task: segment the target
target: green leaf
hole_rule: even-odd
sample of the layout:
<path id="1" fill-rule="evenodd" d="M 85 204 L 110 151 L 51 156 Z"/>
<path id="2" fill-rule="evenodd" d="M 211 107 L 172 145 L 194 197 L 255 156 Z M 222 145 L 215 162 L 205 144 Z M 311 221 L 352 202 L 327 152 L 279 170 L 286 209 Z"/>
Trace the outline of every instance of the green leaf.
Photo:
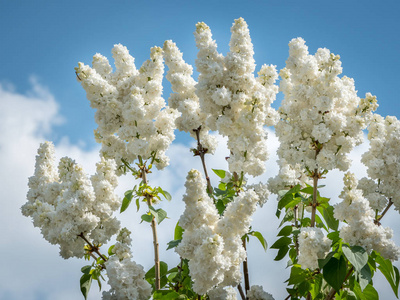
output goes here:
<path id="1" fill-rule="evenodd" d="M 261 233 L 257 231 L 253 231 L 252 233 L 251 231 L 251 235 L 256 237 L 260 242 L 265 251 L 267 250 L 267 242 L 266 240 Z"/>
<path id="2" fill-rule="evenodd" d="M 335 219 L 334 216 L 334 210 L 333 206 L 329 206 L 327 207 L 322 209 L 322 215 L 326 222 L 329 228 L 336 231 L 338 230 L 339 222 L 339 220 Z"/>
<path id="3" fill-rule="evenodd" d="M 312 298 L 312 299 L 316 299 L 319 294 L 320 294 L 322 285 L 323 278 L 322 275 L 317 275 L 319 276 L 316 276 L 312 285 L 312 287 L 310 291 Z"/>
<path id="4" fill-rule="evenodd" d="M 150 224 L 153 218 L 153 215 L 145 214 L 144 213 L 141 217 L 142 221 L 149 222 Z"/>
<path id="5" fill-rule="evenodd" d="M 309 281 L 304 281 L 300 283 L 298 287 L 298 293 L 299 291 L 300 295 L 304 295 L 308 294 L 309 290 L 310 292 L 311 286 L 311 285 Z"/>
<path id="6" fill-rule="evenodd" d="M 160 261 L 160 277 L 164 276 L 168 274 L 168 267 L 167 263 L 166 263 L 162 261 Z"/>
<path id="7" fill-rule="evenodd" d="M 286 255 L 290 248 L 288 246 L 284 246 L 280 248 L 277 255 L 274 259 L 276 261 L 282 260 Z"/>
<path id="8" fill-rule="evenodd" d="M 179 299 L 180 295 L 176 292 L 171 290 L 159 290 L 154 292 L 153 297 L 152 299 L 157 300 L 172 300 Z"/>
<path id="9" fill-rule="evenodd" d="M 131 190 L 129 190 L 125 192 L 125 196 L 122 202 L 121 209 L 120 208 L 120 213 L 124 212 L 129 206 L 133 197 L 133 191 Z"/>
<path id="10" fill-rule="evenodd" d="M 223 202 L 222 200 L 218 200 L 216 204 L 216 207 L 218 211 L 219 215 L 223 215 L 223 211 L 224 212 L 226 207 Z"/>
<path id="11" fill-rule="evenodd" d="M 168 192 L 164 190 L 160 187 L 159 188 L 158 186 L 157 191 L 163 195 L 166 199 L 166 200 L 171 201 L 172 197 L 171 196 Z"/>
<path id="12" fill-rule="evenodd" d="M 110 256 L 114 254 L 113 251 L 113 247 L 114 249 L 115 245 L 111 245 L 108 250 L 108 255 Z"/>
<path id="13" fill-rule="evenodd" d="M 307 186 L 307 187 L 300 190 L 300 192 L 302 192 L 308 194 L 313 195 L 313 187 L 311 186 Z"/>
<path id="14" fill-rule="evenodd" d="M 300 190 L 300 186 L 299 184 L 297 185 L 291 189 L 279 200 L 278 205 L 278 209 L 280 210 L 283 208 L 292 201 L 293 201 L 294 197 L 294 194 L 298 192 Z"/>
<path id="15" fill-rule="evenodd" d="M 350 247 L 344 244 L 343 246 L 342 244 L 342 250 L 345 256 L 354 267 L 357 272 L 361 273 L 361 271 L 364 267 L 364 266 L 368 264 L 368 255 L 366 251 L 362 247 L 358 246 L 354 246 Z"/>
<path id="16" fill-rule="evenodd" d="M 168 246 L 166 250 L 168 250 L 176 247 L 180 244 L 181 240 L 182 239 L 177 239 L 179 240 L 175 240 L 168 242 Z"/>
<path id="17" fill-rule="evenodd" d="M 179 221 L 178 221 L 175 227 L 174 234 L 174 240 L 182 239 L 183 233 L 184 232 L 183 228 L 179 225 Z"/>
<path id="18" fill-rule="evenodd" d="M 92 268 L 92 265 L 89 265 L 85 266 L 81 268 L 81 272 L 85 274 L 89 274 Z"/>
<path id="19" fill-rule="evenodd" d="M 140 201 L 139 196 L 137 199 L 136 197 L 136 201 L 137 213 L 139 211 L 140 207 Z"/>
<path id="20" fill-rule="evenodd" d="M 301 224 L 302 227 L 309 227 L 311 223 L 311 219 L 307 217 L 306 217 L 302 219 Z"/>
<path id="21" fill-rule="evenodd" d="M 92 274 L 83 274 L 81 278 L 80 279 L 80 288 L 83 295 L 86 300 L 91 286 L 92 280 Z"/>
<path id="22" fill-rule="evenodd" d="M 342 255 L 339 260 L 334 257 L 332 257 L 325 265 L 323 269 L 323 276 L 327 283 L 334 288 L 336 292 L 339 292 L 346 276 L 346 262 Z"/>
<path id="23" fill-rule="evenodd" d="M 327 228 L 317 213 L 315 216 L 316 226 L 316 227 L 320 228 L 324 228 L 327 232 L 328 230 Z"/>
<path id="24" fill-rule="evenodd" d="M 336 251 L 328 253 L 328 255 L 323 259 L 318 259 L 318 265 L 320 269 L 324 269 L 323 268 L 329 261 L 334 255 L 337 252 Z"/>
<path id="25" fill-rule="evenodd" d="M 155 218 L 158 224 L 160 224 L 167 216 L 167 212 L 160 208 L 156 210 L 154 207 L 150 206 L 149 208 L 150 212 Z"/>
<path id="26" fill-rule="evenodd" d="M 332 245 L 336 244 L 340 239 L 339 232 L 337 231 L 333 231 L 335 232 L 332 232 L 328 234 L 327 233 L 327 237 L 331 240 L 332 240 Z"/>
<path id="27" fill-rule="evenodd" d="M 277 236 L 288 236 L 292 233 L 293 227 L 292 225 L 288 225 L 284 227 L 279 231 L 279 232 Z"/>
<path id="28" fill-rule="evenodd" d="M 168 266 L 165 262 L 161 261 L 160 262 L 160 277 L 167 275 L 168 271 Z M 153 266 L 145 275 L 145 279 L 155 279 L 155 266 Z"/>
<path id="29" fill-rule="evenodd" d="M 297 265 L 294 265 L 291 269 L 291 271 L 289 279 L 286 281 L 288 281 L 288 285 L 292 285 L 300 283 L 306 280 L 307 278 L 308 272 Z"/>
<path id="30" fill-rule="evenodd" d="M 222 182 L 220 182 L 218 186 L 218 190 L 219 189 L 223 191 L 227 190 L 226 189 L 226 184 Z"/>
<path id="31" fill-rule="evenodd" d="M 352 291 L 350 290 L 345 291 L 346 295 L 345 293 L 345 298 L 342 299 L 351 300 L 357 300 L 356 294 Z"/>
<path id="32" fill-rule="evenodd" d="M 363 291 L 362 291 L 358 282 L 355 282 L 353 291 L 356 295 L 358 300 L 379 300 L 379 296 L 377 292 L 374 287 L 370 284 L 369 284 L 365 287 Z"/>
<path id="33" fill-rule="evenodd" d="M 226 171 L 225 170 L 213 169 L 212 170 L 216 175 L 222 179 L 225 178 L 226 174 Z"/>
<path id="34" fill-rule="evenodd" d="M 400 278 L 398 269 L 392 265 L 391 261 L 389 259 L 385 259 L 380 256 L 380 254 L 377 254 L 376 261 L 379 265 L 378 269 L 380 270 L 387 280 L 392 288 L 393 291 L 396 296 L 396 298 L 400 298 L 398 296 L 399 282 Z"/>
<path id="35" fill-rule="evenodd" d="M 279 249 L 290 244 L 292 241 L 292 239 L 288 237 L 283 237 L 279 238 L 271 247 L 270 245 L 270 248 L 275 249 Z"/>
<path id="36" fill-rule="evenodd" d="M 294 216 L 294 214 L 293 210 L 288 210 L 282 220 L 279 226 L 280 228 L 285 222 L 293 220 Z"/>
<path id="37" fill-rule="evenodd" d="M 362 269 L 360 272 L 356 272 L 356 276 L 359 282 L 362 291 L 363 290 L 364 290 L 367 285 L 371 282 L 372 278 L 372 274 L 368 264 L 366 264 Z"/>

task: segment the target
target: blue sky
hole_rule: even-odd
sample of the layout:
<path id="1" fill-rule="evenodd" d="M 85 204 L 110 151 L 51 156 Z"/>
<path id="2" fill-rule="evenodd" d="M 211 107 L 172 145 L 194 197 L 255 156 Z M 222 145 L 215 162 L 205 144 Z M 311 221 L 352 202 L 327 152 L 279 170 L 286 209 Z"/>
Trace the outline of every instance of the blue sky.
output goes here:
<path id="1" fill-rule="evenodd" d="M 311 53 L 324 46 L 341 57 L 344 75 L 353 78 L 360 97 L 370 92 L 378 97 L 380 114 L 400 116 L 400 108 L 397 91 L 400 80 L 400 22 L 399 17 L 400 1 L 300 1 L 296 0 L 208 1 L 128 1 L 124 0 L 106 1 L 60 1 L 0 0 L 0 167 L 0 189 L 1 193 L 0 228 L 6 228 L 0 247 L 0 255 L 5 258 L 0 275 L 0 300 L 39 299 L 81 299 L 78 285 L 80 267 L 86 263 L 77 260 L 65 261 L 58 256 L 58 249 L 42 239 L 39 230 L 34 228 L 29 220 L 21 215 L 19 208 L 25 201 L 27 178 L 33 174 L 34 158 L 39 143 L 47 139 L 55 141 L 58 156 L 68 155 L 76 159 L 89 171 L 93 171 L 98 148 L 93 139 L 93 129 L 97 127 L 93 120 L 94 112 L 90 107 L 83 90 L 75 77 L 74 68 L 79 61 L 90 64 L 95 53 L 100 53 L 110 58 L 113 45 L 119 43 L 127 46 L 138 66 L 149 57 L 149 48 L 155 45 L 161 46 L 165 40 L 172 39 L 184 54 L 184 59 L 193 65 L 197 54 L 193 34 L 196 22 L 203 21 L 209 25 L 222 53 L 227 53 L 231 26 L 235 18 L 243 17 L 249 25 L 258 68 L 263 64 L 276 64 L 279 70 L 284 67 L 288 54 L 288 43 L 294 37 L 304 37 Z M 285 298 L 283 282 L 288 274 L 282 271 L 285 264 L 273 263 L 274 249 L 265 254 L 255 246 L 249 253 L 258 259 L 249 260 L 252 284 L 261 284 L 278 299 Z M 184 190 L 181 185 L 188 168 L 201 166 L 182 145 L 176 144 L 169 154 L 180 161 L 160 175 L 154 174 L 153 182 L 170 191 L 178 203 Z M 134 237 L 140 241 L 134 257 L 148 269 L 153 258 L 140 248 L 150 245 L 148 228 L 138 226 L 140 215 L 122 216 L 122 220 L 133 226 Z M 275 238 L 278 221 L 274 216 L 276 205 L 272 199 L 255 217 L 255 228 L 265 233 L 270 246 Z M 396 240 L 400 244 L 398 213 L 392 212 L 387 215 L 386 225 L 394 227 Z M 335 198 L 340 192 L 336 187 L 341 185 L 341 173 L 333 173 L 330 178 L 333 187 L 325 192 Z M 393 295 L 388 284 L 377 278 L 376 283 L 383 299 L 392 299 Z M 172 220 L 176 220 L 184 209 L 183 205 L 165 204 Z M 209 161 L 213 168 L 225 168 L 222 149 Z M 277 158 L 272 154 L 278 144 L 271 133 L 271 161 Z M 123 196 L 124 188 L 133 184 L 123 177 L 119 194 Z M 272 164 L 262 181 L 268 179 L 278 168 Z M 356 162 L 353 170 L 362 176 L 366 171 Z M 191 142 L 182 134 L 178 134 L 178 142 L 186 145 Z M 176 223 L 166 221 L 163 228 L 171 231 Z M 265 214 L 272 212 L 269 226 L 265 226 Z M 160 241 L 165 244 L 172 238 L 166 234 Z M 94 286 L 90 299 L 99 299 Z M 164 97 L 168 97 L 170 90 L 166 82 Z M 277 270 L 276 274 L 265 274 L 264 270 Z M 172 253 L 164 253 L 166 258 L 174 259 Z M 365 144 L 354 155 L 366 150 Z"/>
<path id="2" fill-rule="evenodd" d="M 203 21 L 209 25 L 222 53 L 227 53 L 231 25 L 234 19 L 242 17 L 248 22 L 255 51 L 256 65 L 274 64 L 282 68 L 288 55 L 288 41 L 299 36 L 305 39 L 311 53 L 315 53 L 317 48 L 324 47 L 341 56 L 345 75 L 354 78 L 360 97 L 367 92 L 377 95 L 380 105 L 379 112 L 384 115 L 389 114 L 399 115 L 400 107 L 397 103 L 397 85 L 400 80 L 400 40 L 396 38 L 400 29 L 398 18 L 399 1 L 263 1 L 259 0 L 245 1 L 130 1 L 123 0 L 109 1 L 17 1 L 0 1 L 0 29 L 1 33 L 0 60 L 0 81 L 12 83 L 18 92 L 24 93 L 30 89 L 29 77 L 33 75 L 52 93 L 60 104 L 62 113 L 67 121 L 50 137 L 55 141 L 67 134 L 74 143 L 80 140 L 92 145 L 93 112 L 86 101 L 84 92 L 75 79 L 74 68 L 79 60 L 89 65 L 96 51 L 111 58 L 111 47 L 118 42 L 126 45 L 139 65 L 148 58 L 150 47 L 157 45 L 161 46 L 166 39 L 173 39 L 183 52 L 185 61 L 193 64 L 197 54 L 193 34 L 196 22 Z M 170 92 L 166 84 L 165 97 Z"/>

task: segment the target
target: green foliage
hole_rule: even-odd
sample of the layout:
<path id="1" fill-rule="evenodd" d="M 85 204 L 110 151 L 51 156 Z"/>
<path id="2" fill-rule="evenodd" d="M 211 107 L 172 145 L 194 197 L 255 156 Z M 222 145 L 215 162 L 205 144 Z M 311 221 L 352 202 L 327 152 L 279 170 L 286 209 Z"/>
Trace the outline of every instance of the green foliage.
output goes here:
<path id="1" fill-rule="evenodd" d="M 338 259 L 334 257 L 331 257 L 328 262 L 324 265 L 323 269 L 323 277 L 328 284 L 334 288 L 336 292 L 339 292 L 344 281 L 346 277 L 347 270 L 346 266 L 346 262 L 343 256 L 339 256 L 341 257 Z"/>
<path id="2" fill-rule="evenodd" d="M 80 288 L 83 295 L 86 300 L 89 293 L 92 281 L 92 275 L 90 274 L 86 274 L 86 273 L 82 275 L 80 279 Z"/>
<path id="3" fill-rule="evenodd" d="M 267 243 L 266 239 L 264 237 L 260 232 L 256 231 L 250 231 L 248 234 L 248 235 L 256 237 L 259 241 L 266 252 L 268 246 Z"/>
<path id="4" fill-rule="evenodd" d="M 389 283 L 393 291 L 396 296 L 396 298 L 399 298 L 398 294 L 400 278 L 399 273 L 399 269 L 398 271 L 397 267 L 393 266 L 390 260 L 389 259 L 385 259 L 378 253 L 374 251 L 373 254 L 374 259 L 375 258 L 375 262 L 379 264 L 378 268 L 382 273 L 385 277 Z"/>
<path id="5" fill-rule="evenodd" d="M 149 206 L 149 209 L 152 216 L 154 216 L 158 224 L 160 224 L 167 216 L 167 212 L 160 208 L 159 209 L 155 209 L 153 206 Z"/>
<path id="6" fill-rule="evenodd" d="M 129 206 L 133 197 L 133 192 L 135 191 L 136 187 L 136 185 L 133 190 L 129 190 L 125 192 L 125 197 L 123 199 L 120 211 L 120 213 L 124 212 Z"/>
<path id="7" fill-rule="evenodd" d="M 104 279 L 101 274 L 101 272 L 103 269 L 102 264 L 104 264 L 104 261 L 98 259 L 98 260 L 91 265 L 88 265 L 81 268 L 81 271 L 83 274 L 80 279 L 80 289 L 85 299 L 87 299 L 88 294 L 90 290 L 92 282 L 92 280 L 96 280 L 98 284 L 100 291 L 101 289 L 101 280 L 105 280 Z"/>
<path id="8" fill-rule="evenodd" d="M 212 170 L 216 175 L 222 179 L 224 179 L 226 175 L 226 171 L 224 170 L 212 169 Z"/>

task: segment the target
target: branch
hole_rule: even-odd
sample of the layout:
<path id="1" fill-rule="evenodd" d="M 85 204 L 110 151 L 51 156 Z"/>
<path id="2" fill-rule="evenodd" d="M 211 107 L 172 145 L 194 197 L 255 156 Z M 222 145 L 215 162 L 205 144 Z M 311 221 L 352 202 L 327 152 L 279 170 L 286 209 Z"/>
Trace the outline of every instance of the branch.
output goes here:
<path id="1" fill-rule="evenodd" d="M 374 223 L 378 225 L 378 226 L 381 225 L 380 221 L 385 215 L 390 208 L 393 204 L 392 197 L 391 199 L 390 197 L 389 202 L 387 206 L 383 212 L 382 212 L 381 216 L 377 219 L 376 219 Z"/>
<path id="2" fill-rule="evenodd" d="M 317 167 L 314 171 L 313 178 L 313 200 L 312 204 L 311 221 L 311 227 L 315 227 L 315 219 L 317 203 L 317 189 L 319 174 L 318 175 L 318 171 Z"/>
<path id="3" fill-rule="evenodd" d="M 242 300 L 246 300 L 246 297 L 243 291 L 241 284 L 239 283 L 237 287 L 238 289 Z"/>
<path id="4" fill-rule="evenodd" d="M 159 250 L 159 246 L 157 234 L 157 230 L 156 225 L 155 216 L 152 217 L 151 225 L 153 236 L 154 253 L 155 267 L 155 290 L 159 290 L 160 288 L 160 267 Z M 146 168 L 144 163 L 142 166 L 141 172 L 143 183 L 147 185 Z M 151 204 L 151 199 L 150 195 L 146 194 L 146 198 L 148 207 L 150 208 Z M 139 158 L 141 162 L 141 157 L 139 157 Z"/>
<path id="5" fill-rule="evenodd" d="M 298 228 L 299 228 L 298 223 L 298 206 L 297 204 L 294 208 L 294 213 L 295 227 Z M 298 235 L 296 235 L 295 238 L 295 246 L 297 258 L 298 258 L 299 254 L 299 248 Z"/>
<path id="6" fill-rule="evenodd" d="M 205 175 L 207 183 L 207 192 L 210 194 L 212 194 L 213 189 L 209 178 L 205 162 L 205 155 L 208 151 L 208 149 L 203 147 L 200 140 L 200 135 L 201 127 L 200 125 L 197 129 L 193 129 L 193 130 L 196 134 L 197 144 L 197 148 L 195 153 L 195 157 L 196 155 L 200 156 L 202 162 L 203 168 Z"/>
<path id="7" fill-rule="evenodd" d="M 245 248 L 246 253 L 246 257 L 244 261 L 243 262 L 243 269 L 245 285 L 245 291 L 247 296 L 249 289 L 250 291 L 249 276 L 248 268 L 247 257 L 246 240 L 246 238 L 245 238 L 243 239 L 242 240 L 244 250 Z"/>
<path id="8" fill-rule="evenodd" d="M 100 253 L 99 249 L 100 248 L 91 244 L 93 243 L 89 242 L 89 241 L 83 234 L 83 232 L 80 233 L 82 234 L 77 235 L 81 238 L 87 243 L 92 251 L 93 252 L 94 252 L 99 256 L 100 256 L 102 260 L 107 261 L 107 258 L 103 256 L 104 255 Z M 105 269 L 105 266 L 104 267 Z"/>

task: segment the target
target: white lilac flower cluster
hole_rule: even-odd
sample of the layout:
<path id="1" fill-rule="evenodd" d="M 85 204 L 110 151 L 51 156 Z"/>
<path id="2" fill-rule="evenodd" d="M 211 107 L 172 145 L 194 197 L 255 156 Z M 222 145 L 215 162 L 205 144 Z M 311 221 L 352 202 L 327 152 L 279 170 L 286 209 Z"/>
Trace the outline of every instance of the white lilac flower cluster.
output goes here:
<path id="1" fill-rule="evenodd" d="M 208 294 L 210 300 L 237 300 L 237 294 L 234 288 L 232 287 L 225 287 L 227 288 L 220 287 L 216 287 L 209 291 Z"/>
<path id="2" fill-rule="evenodd" d="M 395 116 L 388 116 L 385 118 L 375 113 L 369 127 L 368 138 L 370 142 L 370 147 L 368 151 L 362 155 L 361 161 L 367 166 L 367 173 L 370 179 L 364 178 L 360 181 L 360 187 L 363 191 L 365 196 L 370 202 L 371 207 L 375 210 L 380 211 L 384 209 L 387 203 L 387 198 L 392 200 L 396 210 L 400 211 L 400 192 L 399 188 L 400 184 L 400 122 Z"/>
<path id="3" fill-rule="evenodd" d="M 277 176 L 269 178 L 268 183 L 268 189 L 273 193 L 278 194 L 278 191 L 285 190 L 298 184 L 302 186 L 306 186 L 306 184 L 312 184 L 312 180 L 307 175 L 304 171 L 303 166 L 299 163 L 292 165 L 287 163 L 285 159 L 279 159 L 277 162 L 279 166 L 279 171 Z"/>
<path id="4" fill-rule="evenodd" d="M 96 109 L 95 119 L 98 127 L 95 133 L 96 141 L 102 144 L 101 154 L 105 157 L 115 159 L 118 165 L 122 165 L 122 158 L 131 164 L 139 155 L 145 160 L 155 155 L 155 164 L 160 170 L 167 165 L 169 160 L 165 152 L 174 138 L 175 120 L 179 114 L 176 110 L 169 108 L 162 97 L 162 82 L 164 69 L 162 49 L 158 47 L 151 48 L 150 58 L 137 70 L 134 63 L 134 59 L 129 53 L 126 47 L 119 44 L 114 46 L 112 51 L 115 62 L 116 70 L 113 74 L 112 69 L 106 57 L 96 53 L 93 59 L 92 68 L 80 62 L 76 70 L 77 78 L 85 89 L 92 108 Z"/>
<path id="5" fill-rule="evenodd" d="M 200 109 L 206 116 L 205 124 L 210 129 L 228 137 L 228 147 L 230 151 L 230 156 L 228 160 L 230 172 L 242 172 L 255 176 L 262 174 L 265 170 L 264 162 L 268 159 L 266 144 L 267 135 L 262 126 L 273 126 L 278 120 L 278 114 L 270 105 L 275 100 L 278 88 L 274 83 L 278 77 L 275 66 L 263 65 L 258 73 L 258 78 L 254 76 L 255 67 L 253 47 L 246 22 L 241 17 L 234 22 L 231 30 L 230 51 L 225 57 L 217 51 L 217 46 L 212 37 L 210 28 L 204 23 L 197 23 L 195 34 L 196 43 L 199 50 L 196 65 L 199 75 L 195 92 L 199 99 Z"/>
<path id="6" fill-rule="evenodd" d="M 348 224 L 343 226 L 340 231 L 340 236 L 344 242 L 348 243 L 352 246 L 356 245 L 364 247 L 369 252 L 373 250 L 377 251 L 385 258 L 393 260 L 397 260 L 400 254 L 400 248 L 396 246 L 392 240 L 391 240 L 393 233 L 389 227 L 385 228 L 374 223 L 374 219 L 375 213 L 369 205 L 369 201 L 364 198 L 361 190 L 357 188 L 358 182 L 353 173 L 346 173 L 344 177 L 344 189 L 339 197 L 344 200 L 342 202 L 334 206 L 334 217 L 341 221 L 346 221 Z"/>
<path id="7" fill-rule="evenodd" d="M 260 199 L 258 204 L 261 208 L 266 203 L 270 195 L 270 193 L 267 184 L 262 184 L 264 183 L 260 182 L 256 184 L 247 185 L 246 188 L 248 190 L 250 189 L 254 191 Z"/>
<path id="8" fill-rule="evenodd" d="M 299 255 L 298 262 L 304 270 L 308 268 L 312 270 L 318 268 L 318 259 L 323 259 L 330 250 L 331 242 L 327 237 L 325 237 L 321 229 L 312 227 L 303 227 L 300 232 L 298 241 L 299 243 Z"/>
<path id="9" fill-rule="evenodd" d="M 142 300 L 146 300 L 150 298 L 152 293 L 151 285 L 145 280 L 145 273 L 143 267 L 132 260 L 131 259 L 132 254 L 130 248 L 131 244 L 130 231 L 125 228 L 122 228 L 117 238 L 117 242 L 112 250 L 115 255 L 110 256 L 108 260 L 105 264 L 108 277 L 108 283 L 112 288 L 108 291 L 104 291 L 102 299 L 107 300 L 128 300 L 133 299 Z"/>
<path id="10" fill-rule="evenodd" d="M 205 294 L 214 287 L 236 286 L 241 281 L 240 265 L 246 257 L 246 253 L 243 247 L 241 238 L 249 229 L 252 216 L 260 199 L 254 191 L 250 189 L 240 194 L 227 207 L 223 217 L 219 217 L 218 213 L 212 200 L 206 192 L 206 183 L 198 171 L 193 169 L 188 173 L 186 184 L 186 193 L 183 199 L 186 205 L 185 210 L 179 221 L 180 226 L 185 230 L 181 242 L 176 248 L 176 252 L 183 258 L 189 259 L 189 268 L 193 283 L 193 290 L 199 294 Z"/>
<path id="11" fill-rule="evenodd" d="M 251 286 L 250 290 L 247 295 L 247 298 L 250 300 L 275 300 L 273 296 L 263 290 L 262 286 L 256 285 L 252 285 L 254 286 Z"/>
<path id="12" fill-rule="evenodd" d="M 49 242 L 60 246 L 60 255 L 66 259 L 70 257 L 81 257 L 85 254 L 84 249 L 85 241 L 78 236 L 82 234 L 95 244 L 102 244 L 107 242 L 111 236 L 118 232 L 120 222 L 111 214 L 120 207 L 120 200 L 114 192 L 117 185 L 117 177 L 115 173 L 116 166 L 114 161 L 103 159 L 96 165 L 97 169 L 96 174 L 89 179 L 80 165 L 68 157 L 64 157 L 60 160 L 57 173 L 54 146 L 50 141 L 40 145 L 36 159 L 35 175 L 29 178 L 29 190 L 27 196 L 28 201 L 21 208 L 23 215 L 32 217 L 34 226 L 40 228 L 44 238 Z"/>
<path id="13" fill-rule="evenodd" d="M 188 64 L 183 60 L 182 55 L 175 43 L 169 40 L 164 43 L 164 56 L 165 62 L 169 69 L 166 78 L 171 83 L 171 87 L 173 91 L 168 99 L 168 103 L 170 107 L 178 110 L 182 115 L 176 119 L 176 127 L 181 131 L 188 132 L 193 138 L 197 138 L 194 130 L 198 130 L 200 127 L 200 135 L 199 137 L 203 147 L 207 149 L 209 153 L 214 154 L 217 144 L 215 136 L 209 135 L 209 129 L 205 122 L 206 114 L 201 111 L 200 106 L 199 99 L 196 93 L 196 81 L 192 78 L 193 70 L 192 66 Z"/>
<path id="14" fill-rule="evenodd" d="M 372 111 L 376 110 L 378 105 L 375 97 L 368 93 L 363 100 L 358 97 L 355 89 L 353 79 L 346 77 L 338 77 L 342 72 L 340 57 L 331 53 L 328 49 L 318 49 L 315 55 L 310 55 L 303 39 L 295 38 L 289 44 L 289 56 L 285 68 L 281 70 L 280 90 L 285 94 L 279 109 L 280 120 L 276 126 L 276 133 L 280 142 L 280 146 L 277 152 L 282 164 L 288 164 L 293 167 L 300 163 L 302 168 L 306 168 L 312 171 L 316 169 L 320 171 L 338 168 L 344 172 L 349 168 L 350 160 L 347 154 L 357 145 L 363 141 L 363 132 L 372 116 Z M 294 176 L 289 176 L 292 180 Z"/>

